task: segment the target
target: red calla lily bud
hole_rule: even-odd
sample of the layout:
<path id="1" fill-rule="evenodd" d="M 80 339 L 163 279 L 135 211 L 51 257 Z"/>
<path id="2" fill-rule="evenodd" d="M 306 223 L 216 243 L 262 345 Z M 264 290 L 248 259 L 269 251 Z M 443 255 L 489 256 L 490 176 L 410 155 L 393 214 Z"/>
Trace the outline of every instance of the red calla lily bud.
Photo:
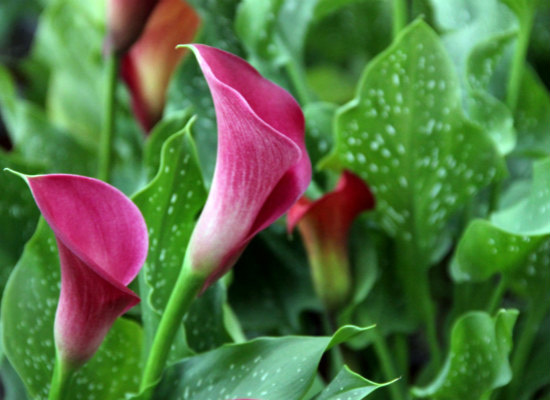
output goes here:
<path id="1" fill-rule="evenodd" d="M 187 255 L 193 270 L 207 277 L 204 289 L 230 269 L 253 236 L 279 218 L 303 194 L 311 179 L 311 164 L 304 143 L 304 117 L 299 105 L 287 91 L 265 79 L 245 61 L 229 53 L 203 45 L 188 46 L 194 51 L 211 91 L 216 112 L 218 129 L 218 149 L 216 167 L 210 192 L 204 208 L 191 237 Z"/>
<path id="2" fill-rule="evenodd" d="M 289 211 L 287 218 L 287 226 L 290 233 L 296 225 L 304 241 L 310 263 L 313 283 L 316 292 L 330 311 L 339 307 L 348 299 L 352 287 L 350 272 L 348 250 L 348 242 L 349 230 L 355 218 L 362 212 L 373 208 L 376 202 L 370 190 L 363 180 L 350 172 L 345 171 L 342 175 L 335 190 L 314 201 L 302 197 Z"/>
<path id="3" fill-rule="evenodd" d="M 105 50 L 110 53 L 122 54 L 127 51 L 138 38 L 142 32 L 149 16 L 159 0 L 109 0 L 107 3 L 107 36 L 105 44 Z"/>
<path id="4" fill-rule="evenodd" d="M 54 174 L 56 175 L 25 176 L 37 205 L 56 237 L 59 252 L 61 271 L 61 292 L 55 319 L 55 341 L 60 359 L 74 367 L 82 365 L 96 352 L 108 331 L 116 319 L 139 302 L 139 297 L 126 287 L 135 278 L 146 259 L 148 244 L 147 228 L 139 209 L 120 191 L 100 180 L 74 175 Z"/>
<path id="5" fill-rule="evenodd" d="M 133 111 L 145 132 L 149 132 L 156 122 L 160 120 L 164 108 L 166 91 L 173 73 L 186 51 L 175 49 L 178 44 L 191 42 L 199 28 L 200 18 L 194 9 L 183 0 L 159 0 L 148 21 L 142 35 L 121 60 L 121 73 L 131 93 Z"/>

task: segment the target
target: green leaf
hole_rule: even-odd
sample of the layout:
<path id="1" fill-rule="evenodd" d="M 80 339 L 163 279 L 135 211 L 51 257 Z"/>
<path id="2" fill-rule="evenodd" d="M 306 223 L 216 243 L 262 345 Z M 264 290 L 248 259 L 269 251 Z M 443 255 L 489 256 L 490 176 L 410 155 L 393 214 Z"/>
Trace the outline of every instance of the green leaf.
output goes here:
<path id="1" fill-rule="evenodd" d="M 41 61 L 49 67 L 51 74 L 47 102 L 48 115 L 56 125 L 62 127 L 84 144 L 93 148 L 98 143 L 98 134 L 101 130 L 102 102 L 97 100 L 102 99 L 102 46 L 104 33 L 103 28 L 105 21 L 105 6 L 103 2 L 82 2 L 71 0 L 55 0 L 50 3 L 40 18 L 32 55 L 33 59 Z"/>
<path id="2" fill-rule="evenodd" d="M 186 109 L 171 113 L 168 117 L 164 118 L 157 124 L 153 128 L 145 145 L 144 154 L 144 160 L 146 171 L 146 176 L 148 181 L 152 181 L 158 172 L 161 162 L 162 148 L 166 140 L 172 135 L 182 130 L 189 121 L 192 115 L 189 109 Z"/>
<path id="3" fill-rule="evenodd" d="M 303 109 L 306 122 L 306 146 L 313 166 L 315 166 L 327 153 L 330 148 L 332 148 L 333 136 L 332 130 L 334 115 L 337 107 L 334 104 L 322 102 L 314 102 L 306 105 Z"/>
<path id="4" fill-rule="evenodd" d="M 530 10 L 537 6 L 540 0 L 499 0 L 505 4 L 517 15 L 521 18 L 526 13 L 530 12 Z"/>
<path id="5" fill-rule="evenodd" d="M 550 319 L 546 318 L 540 325 L 535 343 L 533 344 L 531 356 L 528 362 L 528 368 L 524 368 L 521 385 L 521 389 L 518 400 L 529 400 L 535 398 L 535 393 L 540 389 L 550 384 L 550 376 L 547 372 L 548 360 L 550 360 L 550 341 L 547 339 L 550 334 Z"/>
<path id="6" fill-rule="evenodd" d="M 5 353 L 24 383 L 29 394 L 35 399 L 47 399 L 55 356 L 53 333 L 54 317 L 59 295 L 60 273 L 54 235 L 42 219 L 35 233 L 26 246 L 23 254 L 12 274 L 6 287 L 2 301 L 2 337 Z M 78 370 L 68 391 L 75 398 L 97 398 L 113 400 L 124 398 L 125 394 L 136 390 L 141 373 L 139 353 L 134 350 L 142 347 L 141 328 L 133 322 L 119 319 L 113 326 L 97 353 L 82 369 Z M 113 370 L 117 370 L 116 379 L 113 379 Z"/>
<path id="7" fill-rule="evenodd" d="M 95 154 L 76 141 L 64 131 L 54 126 L 42 110 L 38 107 L 24 100 L 18 99 L 13 80 L 7 71 L 0 66 L 0 108 L 7 132 L 15 147 L 10 154 L 10 158 L 18 158 L 20 163 L 28 163 L 30 168 L 34 170 L 39 167 L 47 171 L 64 172 L 82 174 L 86 175 L 95 170 Z M 29 172 L 23 167 L 24 172 Z"/>
<path id="8" fill-rule="evenodd" d="M 474 47 L 467 60 L 466 72 L 467 76 L 467 90 L 469 95 L 465 97 L 469 117 L 487 130 L 501 154 L 505 155 L 511 152 L 516 144 L 516 136 L 512 114 L 502 100 L 505 96 L 506 86 L 502 83 L 507 81 L 507 73 L 501 70 L 507 70 L 508 65 L 506 57 L 512 49 L 513 41 L 515 37 L 515 32 L 509 32 L 493 36 Z"/>
<path id="9" fill-rule="evenodd" d="M 443 31 L 442 40 L 459 72 L 460 79 L 466 78 L 465 73 L 467 59 L 475 46 L 497 34 L 517 30 L 517 17 L 503 4 L 498 0 L 429 0 L 432 5 L 435 24 Z"/>
<path id="10" fill-rule="evenodd" d="M 147 260 L 140 276 L 140 291 L 148 303 L 143 305 L 143 315 L 148 345 L 149 347 L 174 284 L 181 269 L 187 244 L 195 224 L 196 218 L 206 199 L 206 194 L 190 130 L 195 119 L 190 120 L 182 130 L 183 124 L 189 120 L 189 112 L 184 111 L 173 115 L 156 126 L 147 143 L 145 157 L 148 171 L 157 171 L 156 175 L 148 185 L 134 196 L 134 200 L 142 212 L 149 228 L 150 247 Z M 195 351 L 205 351 L 232 340 L 225 329 L 223 308 L 226 302 L 226 291 L 222 282 L 214 285 L 195 301 L 185 319 L 188 344 L 184 340 L 183 333 L 178 335 L 177 349 L 172 356 L 175 360 L 189 353 L 188 345 Z"/>
<path id="11" fill-rule="evenodd" d="M 549 130 L 550 122 L 550 96 L 547 89 L 535 72 L 530 69 L 526 68 L 520 87 L 518 103 L 514 117 L 518 134 L 518 144 L 514 154 L 519 156 L 540 157 L 546 157 L 550 156 L 550 134 Z"/>
<path id="12" fill-rule="evenodd" d="M 502 273 L 516 292 L 525 296 L 538 296 L 550 283 L 550 257 L 548 253 L 550 242 L 550 158 L 535 163 L 531 190 L 528 197 L 520 200 L 517 204 L 493 214 L 489 220 L 474 220 L 467 228 L 459 242 L 451 266 L 451 275 L 455 281 L 480 281 L 485 280 L 497 273 Z"/>
<path id="13" fill-rule="evenodd" d="M 206 194 L 197 160 L 194 144 L 190 135 L 191 122 L 178 132 L 170 136 L 164 143 L 159 168 L 156 176 L 146 187 L 133 196 L 133 200 L 140 209 L 148 225 L 150 245 L 147 260 L 142 273 L 145 283 L 151 288 L 148 299 L 154 311 L 161 314 L 170 294 L 170 290 L 180 271 L 187 243 L 195 223 L 196 216 L 206 200 Z M 160 135 L 151 137 L 151 143 L 165 138 Z M 154 149 L 159 147 L 154 144 L 149 144 L 149 148 Z"/>
<path id="14" fill-rule="evenodd" d="M 423 21 L 416 21 L 403 31 L 395 43 L 367 66 L 359 86 L 356 98 L 338 110 L 336 121 L 336 148 L 325 162 L 326 166 L 351 169 L 368 182 L 377 199 L 377 215 L 383 227 L 389 235 L 405 242 L 414 243 L 423 259 L 418 262 L 428 264 L 438 251 L 440 241 L 445 238 L 444 233 L 448 219 L 477 192 L 501 173 L 502 160 L 484 131 L 466 120 L 462 112 L 458 87 L 458 81 L 450 61 L 437 36 Z"/>
<path id="15" fill-rule="evenodd" d="M 366 379 L 352 371 L 347 366 L 346 365 L 321 393 L 314 400 L 338 400 L 344 398 L 347 400 L 361 400 L 377 389 L 388 384 L 379 384 Z"/>
<path id="16" fill-rule="evenodd" d="M 526 263 L 527 259 L 541 244 L 545 237 L 533 237 L 512 234 L 503 230 L 486 220 L 474 220 L 469 224 L 458 245 L 451 267 L 451 275 L 456 282 L 471 281 L 483 281 L 498 273 L 507 274 L 521 267 Z"/>
<path id="17" fill-rule="evenodd" d="M 0 237 L 0 292 L 1 294 L 9 275 L 20 256 L 24 245 L 35 230 L 39 215 L 37 208 L 25 182 L 12 175 L 1 171 L 0 176 L 0 187 L 3 193 L 0 197 Z M 10 154 L 0 150 L 0 168 L 10 168 L 16 170 L 24 171 L 29 174 L 38 173 L 39 169 Z"/>
<path id="18" fill-rule="evenodd" d="M 531 236 L 538 235 L 546 235 L 550 234 L 550 158 L 548 158 L 534 162 L 533 173 L 533 182 L 531 192 L 528 198 L 520 202 L 516 205 L 505 210 L 496 213 L 492 215 L 491 219 L 494 224 L 509 232 Z"/>
<path id="19" fill-rule="evenodd" d="M 4 395 L 3 400 L 25 400 L 29 397 L 27 397 L 25 388 L 19 377 L 9 362 L 6 357 L 2 357 L 2 360 L 0 366 L 0 378 L 5 392 L 3 393 Z"/>
<path id="20" fill-rule="evenodd" d="M 425 388 L 413 388 L 412 393 L 417 397 L 428 397 L 434 400 L 461 400 L 465 399 L 480 400 L 494 389 L 505 385 L 510 381 L 512 376 L 508 358 L 512 343 L 512 332 L 518 313 L 514 310 L 501 310 L 494 318 L 483 312 L 469 312 L 457 320 L 452 329 L 449 355 L 444 366 L 435 380 Z"/>
<path id="21" fill-rule="evenodd" d="M 306 337 L 290 336 L 279 338 L 261 338 L 240 344 L 228 345 L 200 355 L 189 358 L 168 369 L 178 371 L 172 380 L 162 382 L 156 396 L 160 398 L 204 400 L 214 398 L 236 399 L 241 398 L 253 398 L 265 400 L 298 400 L 303 398 L 313 381 L 322 355 L 332 346 L 342 343 L 357 335 L 363 334 L 369 329 L 347 326 L 338 330 L 333 337 Z"/>
<path id="22" fill-rule="evenodd" d="M 302 313 L 307 310 L 321 310 L 321 305 L 313 290 L 307 259 L 304 253 L 300 251 L 289 241 L 284 227 L 273 225 L 261 233 L 252 241 L 235 266 L 233 271 L 234 277 L 229 293 L 230 303 L 234 309 L 245 331 L 251 331 L 254 335 L 265 334 L 286 334 L 299 332 Z"/>

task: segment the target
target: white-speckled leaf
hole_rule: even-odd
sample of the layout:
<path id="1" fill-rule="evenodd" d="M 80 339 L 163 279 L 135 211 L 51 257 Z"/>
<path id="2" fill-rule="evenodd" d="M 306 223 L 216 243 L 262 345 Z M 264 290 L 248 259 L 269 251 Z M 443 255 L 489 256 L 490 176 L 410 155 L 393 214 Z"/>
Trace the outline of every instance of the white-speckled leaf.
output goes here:
<path id="1" fill-rule="evenodd" d="M 456 281 L 482 281 L 497 273 L 501 273 L 508 278 L 511 285 L 516 291 L 525 296 L 537 296 L 550 286 L 550 158 L 535 163 L 531 191 L 528 197 L 520 201 L 515 205 L 492 215 L 490 220 L 474 220 L 468 227 L 459 242 L 451 267 L 451 274 Z"/>
<path id="2" fill-rule="evenodd" d="M 370 381 L 352 371 L 345 365 L 338 374 L 320 394 L 314 400 L 362 400 L 377 389 L 392 383 L 380 384 Z"/>
<path id="3" fill-rule="evenodd" d="M 195 148 L 190 133 L 191 121 L 183 129 L 171 136 L 164 142 L 160 164 L 155 178 L 143 189 L 133 196 L 133 200 L 140 209 L 147 223 L 150 245 L 147 260 L 141 274 L 145 283 L 151 288 L 147 300 L 151 306 L 160 316 L 163 310 L 181 268 L 188 240 L 195 224 L 196 217 L 206 199 L 206 193 L 197 161 Z M 150 141 L 165 140 L 163 136 L 152 136 Z M 149 145 L 154 151 L 158 146 Z"/>
<path id="4" fill-rule="evenodd" d="M 326 161 L 326 165 L 353 170 L 368 182 L 377 200 L 377 213 L 384 228 L 390 235 L 402 241 L 415 243 L 426 264 L 435 253 L 449 217 L 501 172 L 502 160 L 485 131 L 465 119 L 461 106 L 458 81 L 450 60 L 437 35 L 422 21 L 416 21 L 404 30 L 395 43 L 367 66 L 359 86 L 356 98 L 339 110 L 336 119 L 336 148 Z"/>
<path id="5" fill-rule="evenodd" d="M 507 57 L 511 52 L 515 36 L 515 32 L 508 32 L 490 38 L 474 47 L 467 60 L 466 72 L 467 76 L 467 88 L 469 95 L 465 97 L 469 118 L 482 125 L 488 132 L 501 154 L 505 155 L 511 152 L 516 144 L 516 136 L 512 114 L 506 105 L 499 98 L 504 98 L 505 94 L 501 91 L 507 87 L 502 83 L 507 81 L 507 74 L 502 72 L 507 70 L 508 65 L 506 61 Z"/>
<path id="6" fill-rule="evenodd" d="M 60 281 L 60 271 L 54 235 L 42 219 L 35 233 L 26 246 L 23 254 L 12 274 L 6 287 L 2 303 L 2 333 L 5 353 L 24 383 L 31 397 L 38 400 L 47 399 L 55 357 L 55 350 L 53 334 L 54 317 L 59 295 Z M 118 400 L 137 389 L 141 373 L 140 353 L 135 350 L 142 347 L 142 330 L 136 323 L 120 318 L 113 326 L 97 353 L 84 367 L 77 371 L 68 390 L 71 399 L 82 400 L 93 398 L 105 400 Z"/>
<path id="7" fill-rule="evenodd" d="M 147 260 L 140 276 L 140 292 L 147 304 L 141 305 L 146 335 L 146 342 L 150 344 L 164 308 L 182 266 L 185 251 L 198 214 L 206 199 L 206 193 L 197 159 L 195 147 L 190 131 L 193 120 L 188 122 L 184 129 L 170 136 L 167 130 L 185 121 L 187 113 L 175 115 L 153 132 L 146 147 L 147 170 L 157 169 L 157 174 L 145 188 L 134 196 L 134 200 L 142 212 L 149 228 L 150 247 Z M 220 283 L 213 286 L 193 303 L 185 321 L 188 343 L 184 343 L 183 334 L 179 334 L 176 343 L 177 350 L 173 352 L 172 359 L 178 359 L 189 353 L 188 345 L 195 351 L 205 351 L 231 340 L 225 329 L 223 322 L 223 305 L 226 301 L 225 287 Z"/>
<path id="8" fill-rule="evenodd" d="M 494 389 L 506 385 L 510 380 L 512 375 L 508 359 L 512 344 L 512 332 L 518 313 L 514 310 L 502 310 L 493 318 L 485 312 L 470 312 L 464 315 L 455 322 L 451 333 L 450 352 L 444 366 L 439 374 L 431 384 L 423 388 L 413 388 L 412 393 L 417 397 L 424 398 L 428 397 L 433 400 L 480 400 Z"/>
<path id="9" fill-rule="evenodd" d="M 459 78 L 464 84 L 467 59 L 475 46 L 479 43 L 488 39 L 497 34 L 516 30 L 518 25 L 516 17 L 509 8 L 498 0 L 429 0 L 432 6 L 435 25 L 443 32 L 442 40 L 459 72 Z"/>
<path id="10" fill-rule="evenodd" d="M 317 372 L 317 367 L 324 352 L 333 346 L 351 339 L 370 329 L 347 326 L 337 331 L 333 337 L 305 337 L 289 336 L 277 338 L 261 338 L 241 344 L 223 346 L 217 349 L 185 360 L 171 367 L 171 372 L 175 372 L 173 379 L 163 381 L 155 395 L 160 399 L 189 400 L 230 399 L 245 398 L 267 400 L 300 400 L 306 394 Z"/>

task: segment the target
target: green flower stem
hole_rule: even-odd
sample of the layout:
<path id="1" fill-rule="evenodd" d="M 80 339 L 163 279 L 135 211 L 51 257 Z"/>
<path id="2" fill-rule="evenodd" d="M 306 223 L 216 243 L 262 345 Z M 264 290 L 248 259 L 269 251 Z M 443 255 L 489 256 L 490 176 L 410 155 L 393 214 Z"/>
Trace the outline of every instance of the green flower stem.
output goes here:
<path id="1" fill-rule="evenodd" d="M 393 38 L 394 40 L 402 29 L 406 26 L 408 14 L 407 9 L 407 4 L 406 0 L 392 0 L 393 18 Z"/>
<path id="2" fill-rule="evenodd" d="M 402 379 L 405 384 L 409 379 L 408 368 L 409 370 L 409 350 L 407 338 L 406 334 L 402 334 L 398 334 L 394 335 L 393 348 L 395 363 L 397 367 L 397 371 L 400 371 Z"/>
<path id="3" fill-rule="evenodd" d="M 111 167 L 113 140 L 113 135 L 115 124 L 116 90 L 118 79 L 118 74 L 120 59 L 118 55 L 112 54 L 107 57 L 106 78 L 104 92 L 104 109 L 103 122 L 100 142 L 99 155 L 98 178 L 106 182 L 110 181 L 111 175 Z"/>
<path id="4" fill-rule="evenodd" d="M 140 392 L 148 394 L 160 380 L 166 364 L 173 341 L 178 330 L 181 326 L 184 317 L 190 306 L 200 291 L 207 277 L 196 274 L 192 270 L 187 256 L 163 313 L 150 350 L 145 366 L 140 388 Z"/>
<path id="5" fill-rule="evenodd" d="M 514 54 L 513 56 L 511 69 L 509 77 L 506 102 L 511 111 L 514 112 L 516 108 L 523 75 L 529 41 L 534 20 L 536 8 L 535 2 L 530 2 L 530 5 L 519 16 L 519 32 Z"/>
<path id="6" fill-rule="evenodd" d="M 533 344 L 541 324 L 549 309 L 550 304 L 547 300 L 547 296 L 543 295 L 536 298 L 530 301 L 527 308 L 526 319 L 513 351 L 512 364 L 513 379 L 510 384 L 507 390 L 507 400 L 516 400 L 520 388 L 524 382 L 522 378 L 525 367 L 532 349 Z"/>
<path id="7" fill-rule="evenodd" d="M 376 328 L 373 332 L 374 338 L 374 349 L 380 362 L 384 376 L 387 381 L 390 381 L 400 377 L 397 373 L 387 344 L 385 339 Z M 406 398 L 404 392 L 405 388 L 402 381 L 398 381 L 389 385 L 390 394 L 392 400 L 405 400 Z"/>
<path id="8" fill-rule="evenodd" d="M 493 292 L 492 296 L 488 304 L 489 304 L 487 309 L 489 314 L 493 315 L 497 310 L 507 289 L 508 289 L 509 283 L 504 275 L 500 280 L 498 285 Z"/>
<path id="9" fill-rule="evenodd" d="M 76 369 L 71 367 L 66 363 L 61 360 L 57 355 L 56 357 L 50 389 L 48 400 L 69 400 L 66 396 L 68 392 L 67 392 L 72 376 Z"/>
<path id="10" fill-rule="evenodd" d="M 426 335 L 430 351 L 431 361 L 431 366 L 434 370 L 438 370 L 441 364 L 441 352 L 437 336 L 436 321 L 436 312 L 434 303 L 431 297 L 428 275 L 428 268 L 425 261 L 423 261 L 423 256 L 419 254 L 417 247 L 413 240 L 398 240 L 396 243 L 397 265 L 397 273 L 401 280 L 403 286 L 408 307 L 410 312 L 420 318 L 424 323 L 426 330 Z"/>
<path id="11" fill-rule="evenodd" d="M 345 363 L 343 354 L 341 349 L 339 345 L 336 345 L 329 350 L 329 366 L 330 370 L 329 373 L 332 378 L 336 376 L 343 367 Z M 336 331 L 333 316 L 328 312 L 326 311 L 322 313 L 322 323 L 324 332 L 326 336 L 332 336 Z"/>

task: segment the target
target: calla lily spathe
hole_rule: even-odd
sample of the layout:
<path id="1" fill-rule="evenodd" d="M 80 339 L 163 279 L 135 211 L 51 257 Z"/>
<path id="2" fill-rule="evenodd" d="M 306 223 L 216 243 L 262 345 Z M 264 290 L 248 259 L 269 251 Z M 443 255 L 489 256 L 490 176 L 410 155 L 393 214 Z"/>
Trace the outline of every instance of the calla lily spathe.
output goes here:
<path id="1" fill-rule="evenodd" d="M 109 0 L 107 3 L 107 36 L 105 44 L 105 50 L 109 53 L 122 54 L 128 50 L 141 34 L 150 15 L 159 0 Z"/>
<path id="2" fill-rule="evenodd" d="M 218 151 L 215 171 L 209 196 L 192 235 L 186 256 L 194 271 L 207 277 L 205 288 L 230 269 L 253 236 L 279 218 L 305 191 L 311 179 L 311 166 L 304 142 L 304 117 L 299 105 L 287 91 L 262 77 L 256 70 L 243 60 L 229 53 L 204 45 L 189 46 L 195 54 L 211 91 L 216 112 L 218 129 Z"/>
<path id="3" fill-rule="evenodd" d="M 297 225 L 304 242 L 309 258 L 313 283 L 317 294 L 329 309 L 339 308 L 347 299 L 350 293 L 352 284 L 350 272 L 348 252 L 348 238 L 350 228 L 354 220 L 361 212 L 374 208 L 375 200 L 370 190 L 362 179 L 348 171 L 344 171 L 335 189 L 314 202 L 303 196 L 289 211 L 287 219 L 287 225 L 289 232 Z"/>
<path id="4" fill-rule="evenodd" d="M 159 0 L 147 21 L 145 28 L 139 39 L 122 58 L 121 65 L 121 74 L 131 93 L 133 111 L 145 132 L 149 132 L 156 122 L 160 120 L 164 108 L 166 92 L 173 72 L 187 51 L 176 50 L 177 44 L 190 42 L 194 37 L 200 24 L 200 18 L 194 9 L 183 0 Z"/>
<path id="5" fill-rule="evenodd" d="M 96 352 L 108 331 L 116 319 L 139 302 L 139 297 L 126 287 L 136 276 L 145 261 L 148 247 L 147 227 L 139 209 L 120 191 L 100 180 L 74 175 L 55 174 L 25 177 L 39 209 L 55 235 L 59 252 L 61 272 L 61 292 L 55 319 L 55 342 L 60 359 L 74 367 L 82 365 Z"/>

